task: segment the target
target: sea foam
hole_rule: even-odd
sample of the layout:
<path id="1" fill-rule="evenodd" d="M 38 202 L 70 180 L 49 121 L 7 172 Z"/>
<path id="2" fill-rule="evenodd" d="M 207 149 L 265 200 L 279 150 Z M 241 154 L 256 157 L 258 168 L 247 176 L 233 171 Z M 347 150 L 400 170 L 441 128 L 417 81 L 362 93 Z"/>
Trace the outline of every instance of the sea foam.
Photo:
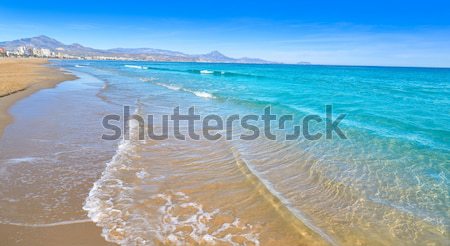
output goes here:
<path id="1" fill-rule="evenodd" d="M 244 245 L 259 245 L 259 234 L 253 231 L 253 226 L 248 224 L 243 225 L 237 217 L 231 222 L 226 222 L 220 225 L 217 229 L 213 230 L 210 227 L 210 223 L 220 211 L 218 208 L 212 211 L 205 211 L 202 205 L 196 202 L 190 201 L 190 197 L 181 192 L 167 194 L 158 194 L 152 197 L 160 201 L 164 204 L 158 208 L 159 214 L 159 224 L 157 230 L 157 236 L 160 241 L 166 243 L 173 245 L 186 245 L 186 239 L 192 240 L 201 245 L 205 244 L 212 245 L 219 243 L 223 243 L 231 245 L 240 245 L 236 242 L 232 238 L 238 236 L 245 239 Z M 174 212 L 179 210 L 192 211 L 187 215 L 181 215 Z M 182 228 L 190 228 L 189 231 L 179 230 Z"/>
<path id="2" fill-rule="evenodd" d="M 161 83 L 157 83 L 155 84 L 166 88 L 171 90 L 178 91 L 182 89 L 183 88 L 178 86 L 167 84 Z"/>
<path id="3" fill-rule="evenodd" d="M 213 223 L 215 217 L 219 216 L 220 210 L 216 209 L 209 211 L 205 210 L 202 204 L 197 202 L 183 192 L 168 191 L 167 193 L 159 193 L 145 198 L 145 204 L 140 200 L 135 200 L 131 194 L 134 194 L 135 189 L 139 190 L 135 183 L 130 183 L 120 177 L 129 170 L 133 170 L 133 158 L 137 158 L 137 142 L 132 140 L 122 140 L 113 158 L 107 165 L 100 179 L 95 182 L 82 208 L 88 213 L 88 217 L 98 226 L 102 227 L 102 235 L 107 241 L 125 245 L 148 245 L 157 244 L 182 245 L 191 242 L 201 245 L 227 244 L 232 245 L 241 245 L 235 239 L 239 236 L 245 245 L 260 245 L 259 236 L 251 224 L 242 224 L 239 218 L 235 218 L 231 221 L 217 225 Z M 130 139 L 134 139 L 137 135 L 138 123 L 130 120 Z M 150 174 L 143 170 L 135 172 L 136 177 L 142 182 L 149 178 Z M 145 213 L 140 207 L 147 203 Z"/>
<path id="4" fill-rule="evenodd" d="M 196 91 L 188 89 L 186 89 L 183 91 L 189 92 L 199 97 L 206 98 L 213 98 L 215 97 L 211 94 L 206 92 L 200 91 Z"/>
<path id="5" fill-rule="evenodd" d="M 200 74 L 214 74 L 214 71 L 206 70 L 202 70 L 201 69 Z"/>
<path id="6" fill-rule="evenodd" d="M 133 65 L 125 65 L 123 66 L 129 68 L 140 69 L 145 70 L 149 68 L 145 66 Z"/>
<path id="7" fill-rule="evenodd" d="M 134 151 L 135 145 L 133 139 L 136 139 L 136 132 L 138 127 L 138 123 L 134 121 L 130 121 L 130 140 L 123 139 L 118 146 L 116 152 L 111 161 L 107 163 L 101 177 L 95 182 L 86 199 L 83 208 L 87 213 L 88 217 L 97 225 L 103 228 L 102 235 L 106 240 L 111 242 L 122 243 L 122 241 L 112 235 L 116 229 L 118 220 L 117 215 L 121 213 L 120 211 L 114 208 L 114 204 L 111 201 L 113 194 L 120 193 L 123 188 L 123 182 L 115 176 L 118 169 L 126 168 L 126 164 L 130 162 L 130 157 L 134 155 Z"/>
<path id="8" fill-rule="evenodd" d="M 178 91 L 182 91 L 190 93 L 198 97 L 204 98 L 208 98 L 210 99 L 215 98 L 212 94 L 207 92 L 201 91 L 197 91 L 189 89 L 187 89 L 177 85 L 161 83 L 155 83 L 155 84 L 166 88 L 171 90 Z"/>

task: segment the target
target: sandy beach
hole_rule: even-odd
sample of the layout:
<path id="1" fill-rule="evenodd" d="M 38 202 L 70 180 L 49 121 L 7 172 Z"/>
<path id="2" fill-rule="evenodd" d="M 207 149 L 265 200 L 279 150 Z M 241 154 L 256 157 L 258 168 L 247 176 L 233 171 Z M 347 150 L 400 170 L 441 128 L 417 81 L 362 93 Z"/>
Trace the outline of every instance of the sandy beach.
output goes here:
<path id="1" fill-rule="evenodd" d="M 47 66 L 49 62 L 45 59 L 30 59 L 0 59 L 0 140 L 7 125 L 11 124 L 14 120 L 9 111 L 12 105 L 21 100 L 42 89 L 55 87 L 58 83 L 75 79 L 78 77 L 62 71 L 58 68 Z M 100 235 L 102 231 L 86 218 L 76 223 L 59 223 L 45 225 L 27 224 L 18 225 L 14 224 L 0 224 L 0 231 L 1 245 L 109 245 Z M 78 206 L 81 211 L 81 205 L 76 204 L 73 206 Z M 29 205 L 30 210 L 32 205 Z"/>
<path id="2" fill-rule="evenodd" d="M 169 138 L 137 140 L 140 133 L 139 124 L 130 124 L 130 140 L 119 138 L 109 142 L 101 137 L 110 134 L 102 123 L 107 116 L 122 116 L 127 104 L 135 114 L 159 117 L 151 127 L 159 134 L 164 127 L 160 117 L 173 115 L 176 107 L 195 105 L 197 113 L 202 116 L 217 114 L 225 120 L 231 113 L 243 116 L 262 114 L 265 110 L 261 100 L 274 100 L 273 113 L 280 115 L 290 112 L 299 117 L 319 109 L 304 102 L 326 105 L 328 98 L 340 90 L 342 83 L 349 83 L 348 74 L 359 78 L 350 83 L 362 90 L 359 110 L 365 105 L 380 105 L 380 99 L 372 97 L 369 92 L 390 88 L 395 97 L 386 96 L 385 100 L 406 111 L 412 102 L 422 115 L 429 115 L 428 108 L 439 107 L 435 113 L 446 112 L 444 103 L 434 104 L 431 99 L 445 102 L 448 96 L 435 86 L 436 71 L 428 69 L 372 68 L 319 66 L 313 67 L 302 66 L 159 63 L 140 61 L 50 60 L 50 67 L 46 60 L 3 60 L 2 75 L 5 96 L 1 98 L 5 126 L 0 141 L 0 245 L 188 245 L 448 245 L 447 217 L 448 191 L 446 180 L 449 156 L 444 138 L 432 130 L 422 137 L 435 141 L 427 148 L 406 138 L 392 139 L 383 132 L 373 133 L 346 125 L 342 126 L 353 141 L 338 138 L 313 141 L 274 141 L 262 136 L 252 141 L 222 138 L 213 142 L 204 138 L 190 140 L 188 123 L 181 122 L 179 131 L 187 138 L 183 141 L 172 136 L 175 126 L 169 125 Z M 424 101 L 412 93 L 418 101 L 398 102 L 398 79 L 403 77 L 405 85 L 421 92 L 433 90 L 433 96 Z M 389 107 L 381 107 L 382 111 L 396 117 L 387 119 L 367 114 L 357 122 L 361 125 L 372 119 L 382 129 L 389 129 L 399 115 Z M 354 98 L 351 90 L 335 97 L 333 101 L 346 103 L 342 112 L 352 111 Z M 399 73 L 384 84 L 379 83 L 378 73 L 393 73 Z M 238 136 L 247 132 L 245 128 L 236 126 L 230 135 Z M 410 136 L 411 126 L 396 131 L 399 136 Z M 293 84 L 300 74 L 313 83 Z M 448 81 L 449 71 L 440 71 L 442 83 Z M 410 203 L 417 207 L 417 214 L 404 210 Z M 422 77 L 424 85 L 416 83 L 417 73 Z M 304 111 L 294 111 L 293 106 L 306 107 Z M 285 131 L 273 131 L 281 139 Z M 418 186 L 415 180 L 433 185 Z M 199 126 L 193 130 L 199 135 L 203 129 Z M 434 168 L 423 164 L 424 157 Z M 421 211 L 429 216 L 430 220 L 421 217 Z M 339 74 L 337 83 L 335 77 L 323 75 Z M 445 130 L 445 122 L 438 123 Z M 285 130 L 292 133 L 292 125 Z M 322 125 L 315 132 L 324 130 Z M 409 199 L 406 205 L 401 199 Z"/>
<path id="3" fill-rule="evenodd" d="M 12 58 L 8 59 L 0 59 L 0 137 L 2 134 L 4 129 L 13 119 L 7 112 L 9 107 L 19 100 L 28 96 L 41 89 L 54 87 L 56 85 L 61 82 L 75 79 L 76 77 L 70 74 L 65 73 L 56 68 L 45 66 L 49 62 L 45 59 L 35 59 L 31 58 L 25 59 L 17 59 Z"/>
<path id="4" fill-rule="evenodd" d="M 265 1 L 258 4 L 240 1 L 115 1 L 66 1 L 42 0 L 25 4 L 21 1 L 2 1 L 0 5 L 0 246 L 67 246 L 115 245 L 128 246 L 178 245 L 253 246 L 416 246 L 450 246 L 450 36 L 449 1 L 406 2 L 384 1 Z"/>

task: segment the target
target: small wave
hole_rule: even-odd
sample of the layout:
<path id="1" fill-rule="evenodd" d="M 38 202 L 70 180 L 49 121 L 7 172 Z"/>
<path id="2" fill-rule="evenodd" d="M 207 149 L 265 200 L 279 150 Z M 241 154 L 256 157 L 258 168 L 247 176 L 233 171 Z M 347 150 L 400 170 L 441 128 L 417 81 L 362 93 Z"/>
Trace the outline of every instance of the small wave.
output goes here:
<path id="1" fill-rule="evenodd" d="M 157 83 L 155 84 L 166 88 L 172 90 L 178 91 L 182 89 L 182 88 L 178 86 L 172 85 L 161 83 Z"/>
<path id="2" fill-rule="evenodd" d="M 124 65 L 124 67 L 138 69 L 145 70 L 149 68 L 145 66 L 133 65 Z"/>
<path id="3" fill-rule="evenodd" d="M 214 74 L 214 71 L 206 70 L 202 70 L 201 69 L 200 74 Z"/>
<path id="4" fill-rule="evenodd" d="M 209 99 L 216 98 L 210 93 L 201 91 L 197 91 L 189 89 L 186 89 L 182 87 L 176 85 L 160 83 L 155 83 L 155 84 L 166 88 L 172 90 L 177 91 L 181 91 L 188 92 L 195 95 L 195 96 L 203 98 L 211 98 Z"/>
<path id="5" fill-rule="evenodd" d="M 223 71 L 219 71 L 211 70 L 204 69 L 202 70 L 187 70 L 183 72 L 185 72 L 197 74 L 208 75 L 225 75 L 228 73 Z"/>
<path id="6" fill-rule="evenodd" d="M 262 195 L 276 207 L 280 213 L 285 218 L 292 215 L 298 219 L 302 223 L 311 230 L 318 234 L 321 238 L 325 240 L 332 245 L 337 245 L 334 239 L 324 231 L 313 223 L 305 214 L 292 206 L 290 202 L 279 192 L 276 190 L 270 182 L 262 178 L 257 171 L 253 168 L 247 162 L 233 146 L 231 150 L 234 156 L 237 165 L 241 172 L 243 172 L 251 182 L 255 184 L 259 188 L 258 192 Z M 283 208 L 287 209 L 284 211 L 281 209 Z"/>
<path id="7" fill-rule="evenodd" d="M 151 66 L 147 67 L 147 69 L 160 71 L 175 72 L 185 72 L 184 70 L 172 69 L 167 68 L 153 67 L 149 67 Z"/>
<path id="8" fill-rule="evenodd" d="M 223 71 L 209 70 L 205 69 L 201 70 L 197 70 L 193 69 L 194 70 L 176 70 L 180 72 L 185 72 L 197 74 L 212 75 L 216 76 L 235 77 L 245 77 L 260 78 L 264 78 L 264 76 L 258 75 L 250 74 L 235 72 Z"/>
<path id="9" fill-rule="evenodd" d="M 205 75 L 223 76 L 228 77 L 241 77 L 262 78 L 266 78 L 265 76 L 252 74 L 242 73 L 238 72 L 220 71 L 204 69 L 201 70 L 193 69 L 186 70 L 169 68 L 157 67 L 148 66 L 130 65 L 124 65 L 125 67 L 139 69 L 151 70 L 167 72 L 183 73 L 187 73 Z"/>
<path id="10" fill-rule="evenodd" d="M 250 224 L 242 223 L 238 217 L 229 218 L 222 215 L 219 209 L 208 211 L 204 209 L 202 204 L 197 202 L 182 192 L 157 193 L 146 198 L 147 208 L 152 208 L 152 213 L 142 213 L 143 209 L 130 209 L 134 207 L 141 207 L 140 201 L 134 201 L 132 197 L 120 195 L 133 188 L 117 176 L 118 170 L 130 169 L 129 165 L 133 156 L 136 156 L 135 150 L 136 142 L 123 140 L 118 147 L 116 154 L 108 164 L 100 179 L 96 181 L 87 198 L 83 209 L 88 212 L 88 217 L 99 226 L 103 228 L 102 235 L 107 241 L 125 245 L 148 245 L 158 240 L 161 244 L 178 245 L 185 245 L 189 242 L 202 245 L 222 244 L 239 245 L 260 245 L 258 229 Z M 130 121 L 130 136 L 133 140 L 137 134 L 138 124 L 134 121 Z M 141 180 L 149 178 L 149 173 L 143 170 L 135 173 L 137 178 Z M 118 200 L 112 198 L 119 195 Z M 217 221 L 223 221 L 217 225 Z"/>
<path id="11" fill-rule="evenodd" d="M 105 192 L 112 192 L 107 188 L 115 187 L 122 188 L 122 181 L 114 176 L 114 171 L 121 168 L 124 168 L 129 161 L 130 157 L 134 155 L 134 151 L 135 145 L 133 139 L 136 139 L 138 132 L 137 134 L 138 123 L 135 121 L 130 121 L 130 140 L 123 139 L 119 145 L 111 161 L 107 163 L 101 177 L 95 182 L 86 199 L 83 208 L 87 213 L 88 217 L 98 226 L 103 227 L 102 237 L 103 235 L 107 241 L 115 241 L 109 234 L 110 229 L 109 227 L 113 221 L 111 221 L 112 217 L 111 212 L 118 211 L 113 209 L 112 204 L 109 200 L 105 198 Z M 139 112 L 137 109 L 135 113 Z"/>
<path id="12" fill-rule="evenodd" d="M 199 97 L 206 98 L 215 98 L 212 94 L 205 92 L 199 91 L 195 91 L 187 89 L 183 90 L 191 93 Z"/>
<path id="13" fill-rule="evenodd" d="M 88 66 L 82 65 L 77 65 L 79 64 L 75 65 L 75 67 L 80 68 L 86 67 Z"/>

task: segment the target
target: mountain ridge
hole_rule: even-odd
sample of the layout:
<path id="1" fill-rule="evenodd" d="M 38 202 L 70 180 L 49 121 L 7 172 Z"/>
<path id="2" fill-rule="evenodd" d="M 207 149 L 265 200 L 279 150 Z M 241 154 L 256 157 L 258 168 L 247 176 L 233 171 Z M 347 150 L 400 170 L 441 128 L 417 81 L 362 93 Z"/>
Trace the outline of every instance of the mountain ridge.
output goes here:
<path id="1" fill-rule="evenodd" d="M 77 43 L 65 44 L 53 38 L 43 35 L 34 37 L 0 42 L 0 46 L 8 50 L 14 50 L 21 46 L 36 48 L 41 48 L 48 49 L 54 52 L 60 52 L 72 56 L 82 57 L 103 56 L 119 57 L 129 59 L 160 61 L 202 62 L 214 62 L 237 63 L 255 63 L 262 64 L 277 63 L 257 58 L 247 58 L 249 57 L 235 58 L 229 57 L 216 50 L 203 54 L 192 55 L 177 51 L 152 48 L 125 48 L 99 49 L 87 47 Z"/>

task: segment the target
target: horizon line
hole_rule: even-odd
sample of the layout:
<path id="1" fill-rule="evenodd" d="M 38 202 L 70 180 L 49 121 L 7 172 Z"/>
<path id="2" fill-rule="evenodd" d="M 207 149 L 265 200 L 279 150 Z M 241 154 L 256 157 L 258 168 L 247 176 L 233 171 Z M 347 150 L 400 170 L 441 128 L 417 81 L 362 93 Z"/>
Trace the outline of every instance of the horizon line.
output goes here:
<path id="1" fill-rule="evenodd" d="M 217 49 L 210 50 L 209 52 L 202 54 L 191 54 L 184 52 L 176 50 L 172 50 L 163 48 L 143 47 L 129 47 L 119 46 L 112 48 L 97 48 L 89 46 L 84 45 L 79 42 L 73 42 L 69 44 L 64 43 L 54 38 L 44 34 L 36 35 L 37 36 L 19 38 L 12 40 L 4 40 L 0 42 L 10 42 L 19 40 L 36 38 L 43 37 L 47 38 L 52 39 L 65 45 L 79 45 L 87 48 L 105 51 L 116 49 L 151 49 L 182 53 L 182 54 L 194 56 L 197 55 L 204 55 L 216 52 L 233 59 L 243 59 L 247 58 L 252 59 L 258 59 L 268 62 L 266 63 L 254 63 L 250 62 L 244 63 L 220 62 L 220 61 L 215 62 L 188 61 L 157 61 L 134 59 L 126 60 L 129 61 L 147 61 L 152 62 L 175 63 L 212 63 L 235 64 L 244 64 L 267 65 L 285 65 L 308 66 L 333 66 L 356 67 L 369 67 L 402 68 L 419 68 L 442 69 L 449 69 L 450 66 L 419 66 L 397 65 L 382 65 L 378 64 L 374 65 L 364 64 L 344 64 L 322 63 L 314 63 L 307 61 L 290 62 L 276 61 L 264 60 L 266 59 L 255 57 L 231 57 L 225 54 Z M 65 60 L 58 58 L 47 58 L 50 60 Z M 100 59 L 91 59 L 93 60 L 100 61 Z M 77 60 L 75 59 L 67 59 L 70 60 Z M 144 54 L 143 52 L 138 54 Z"/>

